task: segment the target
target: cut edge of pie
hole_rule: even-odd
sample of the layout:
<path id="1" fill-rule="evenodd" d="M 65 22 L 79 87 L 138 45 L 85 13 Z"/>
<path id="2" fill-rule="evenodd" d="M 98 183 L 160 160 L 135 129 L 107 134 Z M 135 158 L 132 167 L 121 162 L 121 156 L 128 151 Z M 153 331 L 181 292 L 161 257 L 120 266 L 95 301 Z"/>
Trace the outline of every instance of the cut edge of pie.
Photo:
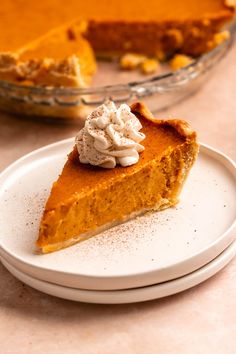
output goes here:
<path id="1" fill-rule="evenodd" d="M 91 85 L 92 78 L 96 70 L 96 62 L 94 53 L 88 41 L 84 38 L 82 34 L 84 30 L 84 23 L 71 23 L 52 30 L 42 36 L 20 48 L 14 52 L 10 52 L 0 53 L 0 79 L 28 86 L 67 87 L 72 87 L 85 88 Z"/>
<path id="2" fill-rule="evenodd" d="M 179 195 L 190 170 L 197 156 L 199 148 L 196 138 L 196 134 L 184 120 L 156 120 L 143 104 L 138 102 L 131 105 L 132 112 L 140 119 L 143 126 L 143 131 L 146 135 L 144 152 L 140 156 L 140 160 L 137 164 L 127 167 L 117 167 L 111 170 L 80 164 L 76 146 L 70 154 L 61 174 L 53 186 L 42 217 L 37 245 L 43 253 L 52 252 L 67 247 L 91 237 L 111 227 L 129 220 L 148 211 L 155 210 L 161 210 L 177 204 Z"/>

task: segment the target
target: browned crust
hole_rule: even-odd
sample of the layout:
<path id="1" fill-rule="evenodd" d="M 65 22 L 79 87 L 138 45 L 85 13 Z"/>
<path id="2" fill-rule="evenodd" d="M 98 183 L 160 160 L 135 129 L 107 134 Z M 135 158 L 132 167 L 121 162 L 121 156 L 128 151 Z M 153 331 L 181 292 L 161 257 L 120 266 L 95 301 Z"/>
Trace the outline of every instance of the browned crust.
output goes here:
<path id="1" fill-rule="evenodd" d="M 152 114 L 146 106 L 141 102 L 136 102 L 130 105 L 130 107 L 133 114 L 134 113 L 137 117 L 141 117 L 150 121 L 156 125 L 168 126 L 174 128 L 180 136 L 190 141 L 196 141 L 196 139 L 197 135 L 195 131 L 193 131 L 187 122 L 183 120 L 177 119 L 165 120 L 154 118 L 153 114 Z"/>
<path id="2" fill-rule="evenodd" d="M 224 5 L 227 7 L 235 9 L 236 7 L 236 0 L 224 0 Z"/>
<path id="3" fill-rule="evenodd" d="M 80 69 L 79 58 L 75 54 L 69 57 L 58 61 L 48 58 L 40 60 L 32 60 L 22 61 L 18 60 L 17 55 L 9 53 L 10 54 L 0 54 L 0 79 L 16 83 L 23 84 L 29 83 L 30 85 L 49 86 L 78 87 L 86 88 L 90 82 L 90 76 L 83 76 Z"/>

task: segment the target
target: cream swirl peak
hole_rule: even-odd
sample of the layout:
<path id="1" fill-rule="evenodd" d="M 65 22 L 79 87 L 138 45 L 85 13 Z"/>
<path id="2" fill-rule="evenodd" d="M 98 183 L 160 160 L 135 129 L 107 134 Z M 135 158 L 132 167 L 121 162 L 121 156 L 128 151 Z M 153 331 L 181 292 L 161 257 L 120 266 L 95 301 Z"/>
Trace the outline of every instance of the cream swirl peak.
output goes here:
<path id="1" fill-rule="evenodd" d="M 86 120 L 84 128 L 80 130 L 76 138 L 76 144 L 79 154 L 80 162 L 85 164 L 87 163 L 105 168 L 113 168 L 118 164 L 124 167 L 132 165 L 138 162 L 139 158 L 139 153 L 144 150 L 144 146 L 139 143 L 146 137 L 140 130 L 142 127 L 141 123 L 131 111 L 129 105 L 123 104 L 117 109 L 113 101 L 107 101 L 106 103 L 100 106 L 91 113 Z"/>

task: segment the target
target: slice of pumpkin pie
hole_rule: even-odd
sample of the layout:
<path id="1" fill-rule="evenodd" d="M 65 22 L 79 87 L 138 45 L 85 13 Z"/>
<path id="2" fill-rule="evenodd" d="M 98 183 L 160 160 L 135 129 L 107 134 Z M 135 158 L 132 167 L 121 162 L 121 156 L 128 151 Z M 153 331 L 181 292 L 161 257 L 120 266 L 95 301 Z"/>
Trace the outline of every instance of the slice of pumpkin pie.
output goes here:
<path id="1" fill-rule="evenodd" d="M 42 217 L 37 244 L 41 249 L 43 253 L 52 252 L 84 240 L 110 227 L 128 220 L 140 214 L 150 210 L 161 210 L 175 205 L 178 201 L 179 194 L 198 153 L 198 145 L 196 141 L 196 133 L 192 131 L 186 122 L 181 120 L 161 120 L 154 118 L 144 104 L 137 102 L 130 106 L 123 104 L 117 109 L 113 102 L 109 102 L 99 107 L 89 115 L 82 130 L 78 133 L 73 151 L 69 154 L 68 159 L 57 181 L 54 183 Z"/>

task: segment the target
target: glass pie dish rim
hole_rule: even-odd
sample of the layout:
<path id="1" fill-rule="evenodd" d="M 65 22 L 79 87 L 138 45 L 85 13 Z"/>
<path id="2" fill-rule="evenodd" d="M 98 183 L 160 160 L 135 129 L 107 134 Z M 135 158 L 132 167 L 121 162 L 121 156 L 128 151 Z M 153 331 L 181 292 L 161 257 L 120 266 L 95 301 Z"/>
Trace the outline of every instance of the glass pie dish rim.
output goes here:
<path id="1" fill-rule="evenodd" d="M 236 33 L 236 20 L 231 25 L 226 28 L 230 34 L 229 38 L 224 41 L 208 52 L 193 60 L 193 62 L 175 71 L 168 71 L 168 72 L 153 76 L 143 80 L 131 81 L 127 83 L 84 88 L 68 87 L 47 87 L 23 85 L 12 83 L 4 80 L 0 80 L 0 88 L 10 91 L 24 92 L 25 93 L 39 95 L 55 97 L 60 96 L 68 97 L 81 96 L 81 99 L 84 105 L 94 104 L 97 102 L 89 102 L 83 99 L 83 96 L 103 94 L 109 99 L 109 94 L 123 92 L 129 92 L 131 96 L 141 96 L 139 97 L 147 96 L 153 93 L 162 92 L 166 92 L 173 89 L 177 86 L 182 86 L 186 81 L 186 79 L 191 79 L 191 74 L 195 79 L 196 75 L 201 75 L 201 72 L 207 70 L 211 65 L 204 67 L 204 63 L 208 63 L 212 59 L 222 52 L 223 57 L 226 49 L 231 47 Z M 165 87 L 160 84 L 164 83 L 170 80 L 171 84 L 172 85 Z M 117 102 L 127 100 L 122 98 L 114 101 Z M 68 105 L 75 105 L 75 102 L 67 102 Z M 194 70 L 202 66 L 203 66 L 203 70 Z M 149 88 L 155 89 L 154 91 Z M 106 99 L 105 96 L 103 102 Z"/>

